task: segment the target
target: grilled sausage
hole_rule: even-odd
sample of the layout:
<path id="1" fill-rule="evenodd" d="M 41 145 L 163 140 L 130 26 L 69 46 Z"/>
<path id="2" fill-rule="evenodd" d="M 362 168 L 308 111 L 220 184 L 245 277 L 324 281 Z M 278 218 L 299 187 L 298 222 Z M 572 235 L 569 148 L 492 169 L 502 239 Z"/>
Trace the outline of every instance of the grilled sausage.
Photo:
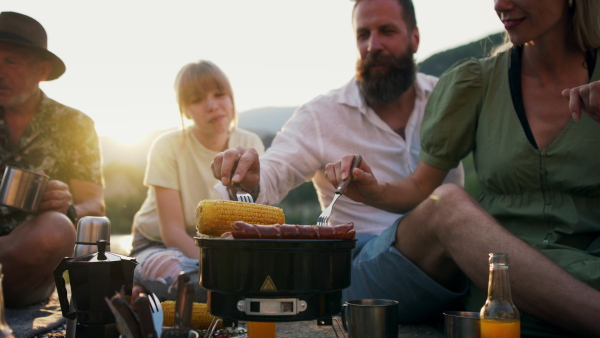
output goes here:
<path id="1" fill-rule="evenodd" d="M 234 231 L 231 232 L 232 237 L 238 239 L 355 239 L 355 233 L 352 222 L 331 226 L 303 225 L 275 224 L 277 225 L 260 225 L 250 224 L 241 221 L 237 221 L 232 224 Z"/>

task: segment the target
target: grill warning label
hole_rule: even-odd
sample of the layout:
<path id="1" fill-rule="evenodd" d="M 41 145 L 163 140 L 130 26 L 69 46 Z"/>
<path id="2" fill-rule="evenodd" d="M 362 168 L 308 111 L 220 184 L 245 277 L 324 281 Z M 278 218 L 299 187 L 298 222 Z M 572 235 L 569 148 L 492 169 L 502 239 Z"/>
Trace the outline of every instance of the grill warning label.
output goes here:
<path id="1" fill-rule="evenodd" d="M 260 291 L 277 291 L 277 288 L 272 280 L 270 276 L 267 276 L 261 287 Z"/>

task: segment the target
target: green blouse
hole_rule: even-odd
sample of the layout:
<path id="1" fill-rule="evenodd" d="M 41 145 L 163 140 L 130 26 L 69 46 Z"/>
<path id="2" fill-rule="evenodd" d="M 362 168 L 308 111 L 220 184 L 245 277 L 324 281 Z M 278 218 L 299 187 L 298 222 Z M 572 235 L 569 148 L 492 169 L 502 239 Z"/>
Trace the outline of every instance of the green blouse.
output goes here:
<path id="1" fill-rule="evenodd" d="M 532 245 L 554 243 L 587 250 L 600 231 L 600 125 L 584 114 L 580 121 L 570 121 L 557 138 L 548 146 L 542 149 L 535 149 L 527 139 L 514 108 L 511 98 L 508 75 L 509 52 L 504 52 L 494 57 L 480 60 L 468 59 L 459 62 L 443 75 L 433 93 L 426 110 L 421 133 L 422 150 L 420 155 L 422 161 L 437 168 L 448 169 L 455 167 L 461 159 L 472 151 L 480 189 L 479 203 L 510 231 Z M 600 67 L 596 67 L 591 81 L 600 80 Z"/>

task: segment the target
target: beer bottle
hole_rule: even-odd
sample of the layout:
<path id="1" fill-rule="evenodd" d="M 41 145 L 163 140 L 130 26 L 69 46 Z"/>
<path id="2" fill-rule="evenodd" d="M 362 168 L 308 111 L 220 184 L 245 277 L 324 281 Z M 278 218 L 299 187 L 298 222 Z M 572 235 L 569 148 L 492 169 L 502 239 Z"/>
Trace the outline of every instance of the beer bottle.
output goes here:
<path id="1" fill-rule="evenodd" d="M 481 338 L 493 338 L 498 337 L 509 338 L 520 337 L 520 316 L 518 310 L 512 301 L 510 287 L 508 267 L 508 255 L 504 253 L 489 253 L 489 273 L 488 292 L 487 299 L 480 311 L 480 328 Z"/>

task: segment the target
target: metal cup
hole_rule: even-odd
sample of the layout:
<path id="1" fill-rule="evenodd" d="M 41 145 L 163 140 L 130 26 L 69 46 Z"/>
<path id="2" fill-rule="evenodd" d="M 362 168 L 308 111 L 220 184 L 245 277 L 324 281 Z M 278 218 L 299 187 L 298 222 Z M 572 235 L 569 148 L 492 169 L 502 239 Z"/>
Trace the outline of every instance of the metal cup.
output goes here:
<path id="1" fill-rule="evenodd" d="M 459 337 L 464 338 L 480 338 L 480 314 L 477 312 L 453 311 L 444 312 L 444 336 L 447 338 L 455 338 Z"/>
<path id="2" fill-rule="evenodd" d="M 89 216 L 85 216 L 80 219 L 77 226 L 77 233 L 74 252 L 74 257 L 77 257 L 93 253 L 98 252 L 97 241 L 104 240 L 107 242 L 106 251 L 110 251 L 110 245 L 111 223 L 107 217 Z"/>
<path id="3" fill-rule="evenodd" d="M 381 299 L 363 299 L 349 301 L 344 304 L 342 308 L 342 323 L 350 338 L 366 337 L 377 338 L 396 338 L 398 335 L 398 308 L 397 310 L 398 301 Z"/>
<path id="4" fill-rule="evenodd" d="M 6 166 L 0 187 L 0 204 L 34 214 L 37 210 L 50 177 L 35 172 L 11 166 Z"/>

